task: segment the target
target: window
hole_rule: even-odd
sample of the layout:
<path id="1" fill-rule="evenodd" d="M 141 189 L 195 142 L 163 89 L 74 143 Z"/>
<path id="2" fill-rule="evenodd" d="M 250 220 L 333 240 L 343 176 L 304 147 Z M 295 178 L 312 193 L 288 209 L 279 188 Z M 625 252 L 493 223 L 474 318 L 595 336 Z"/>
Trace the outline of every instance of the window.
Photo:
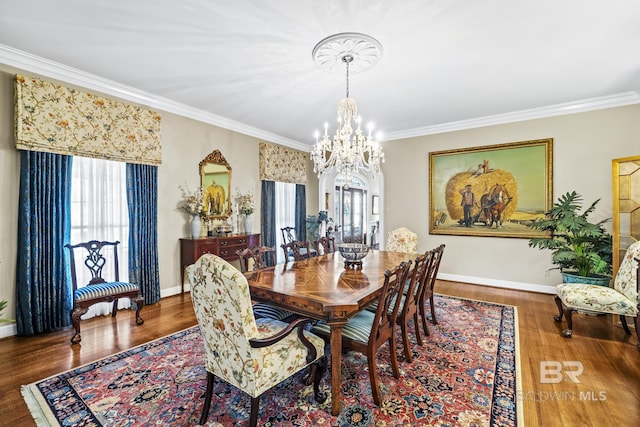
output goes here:
<path id="1" fill-rule="evenodd" d="M 280 245 L 283 245 L 281 228 L 288 226 L 295 227 L 295 213 L 296 191 L 296 185 L 289 183 L 275 182 L 275 205 L 276 227 L 276 249 L 277 263 L 282 263 L 286 262 L 285 257 Z"/>
<path id="2" fill-rule="evenodd" d="M 128 247 L 129 225 L 126 190 L 126 163 L 82 157 L 74 157 L 72 169 L 71 208 L 71 236 L 70 240 L 71 244 L 92 240 L 120 241 L 118 247 L 119 277 L 121 281 L 128 281 Z M 77 257 L 76 262 L 76 270 L 78 277 L 78 287 L 83 286 L 90 281 L 91 275 L 83 263 L 85 258 Z M 88 318 L 97 315 L 105 315 L 110 313 L 111 303 L 101 303 L 93 306 L 82 318 Z M 119 308 L 126 308 L 130 306 L 130 302 L 127 298 L 118 301 Z M 107 269 L 111 267 L 113 261 L 108 258 L 108 254 L 104 254 L 107 258 Z M 112 270 L 105 270 L 110 275 Z"/>

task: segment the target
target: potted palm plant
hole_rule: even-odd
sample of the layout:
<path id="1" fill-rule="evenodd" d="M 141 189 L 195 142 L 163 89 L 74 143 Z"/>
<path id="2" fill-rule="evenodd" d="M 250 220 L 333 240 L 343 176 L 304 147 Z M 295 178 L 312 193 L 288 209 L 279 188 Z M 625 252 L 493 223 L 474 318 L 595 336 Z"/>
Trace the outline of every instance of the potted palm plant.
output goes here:
<path id="1" fill-rule="evenodd" d="M 611 279 L 610 275 L 612 270 L 612 237 L 603 226 L 611 219 L 605 219 L 595 223 L 590 222 L 588 217 L 595 209 L 600 199 L 594 202 L 582 212 L 583 202 L 582 196 L 574 191 L 560 196 L 557 201 L 549 211 L 545 213 L 544 218 L 539 218 L 528 225 L 532 229 L 549 233 L 549 238 L 533 238 L 529 240 L 529 247 L 552 250 L 552 262 L 560 268 L 565 283 L 587 283 L 608 286 Z"/>

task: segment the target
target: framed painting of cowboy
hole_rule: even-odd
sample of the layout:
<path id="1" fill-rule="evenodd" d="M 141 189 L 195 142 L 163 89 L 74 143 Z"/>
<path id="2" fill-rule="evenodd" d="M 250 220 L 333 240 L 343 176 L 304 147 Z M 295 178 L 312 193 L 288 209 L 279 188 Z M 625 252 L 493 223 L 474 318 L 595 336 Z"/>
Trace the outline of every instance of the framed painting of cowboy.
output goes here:
<path id="1" fill-rule="evenodd" d="M 552 163 L 553 138 L 433 152 L 429 152 L 429 201 L 430 205 L 429 234 L 435 234 L 527 238 L 545 236 L 540 232 L 529 229 L 528 224 L 548 211 L 552 206 Z"/>

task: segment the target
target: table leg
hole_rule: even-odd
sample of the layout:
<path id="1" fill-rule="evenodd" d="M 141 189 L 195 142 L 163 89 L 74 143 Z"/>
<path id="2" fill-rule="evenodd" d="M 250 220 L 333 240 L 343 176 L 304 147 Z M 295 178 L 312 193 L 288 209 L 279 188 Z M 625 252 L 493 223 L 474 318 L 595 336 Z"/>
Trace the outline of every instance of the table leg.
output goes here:
<path id="1" fill-rule="evenodd" d="M 335 416 L 339 415 L 340 411 L 341 385 L 341 364 L 342 342 L 342 330 L 347 321 L 345 320 L 330 320 L 328 323 L 331 329 L 330 335 L 331 355 L 331 413 Z"/>

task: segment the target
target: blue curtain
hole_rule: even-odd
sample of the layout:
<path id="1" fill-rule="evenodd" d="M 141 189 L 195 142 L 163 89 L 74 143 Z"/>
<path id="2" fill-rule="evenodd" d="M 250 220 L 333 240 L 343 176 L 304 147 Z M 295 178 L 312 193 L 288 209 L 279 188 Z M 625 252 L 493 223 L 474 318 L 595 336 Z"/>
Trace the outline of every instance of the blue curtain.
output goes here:
<path id="1" fill-rule="evenodd" d="M 261 223 L 261 238 L 263 246 L 268 246 L 279 250 L 279 248 L 275 248 L 276 242 L 276 229 L 275 196 L 275 182 L 262 180 L 261 197 L 261 212 L 262 216 Z"/>
<path id="2" fill-rule="evenodd" d="M 160 285 L 158 265 L 157 208 L 157 198 L 158 190 L 157 170 L 156 166 L 128 163 L 126 168 L 127 182 L 127 200 L 129 215 L 129 281 L 140 285 L 145 304 L 156 304 L 160 299 Z"/>
<path id="3" fill-rule="evenodd" d="M 306 232 L 306 189 L 305 185 L 301 184 L 296 184 L 295 216 L 295 221 L 296 235 L 298 236 L 298 240 L 303 241 L 307 241 Z"/>
<path id="4" fill-rule="evenodd" d="M 69 257 L 64 246 L 70 240 L 70 206 L 72 157 L 58 154 L 30 151 L 20 151 L 20 175 L 16 283 L 16 311 L 17 331 L 19 335 L 32 335 L 52 331 L 70 325 L 70 312 L 72 305 Z"/>

